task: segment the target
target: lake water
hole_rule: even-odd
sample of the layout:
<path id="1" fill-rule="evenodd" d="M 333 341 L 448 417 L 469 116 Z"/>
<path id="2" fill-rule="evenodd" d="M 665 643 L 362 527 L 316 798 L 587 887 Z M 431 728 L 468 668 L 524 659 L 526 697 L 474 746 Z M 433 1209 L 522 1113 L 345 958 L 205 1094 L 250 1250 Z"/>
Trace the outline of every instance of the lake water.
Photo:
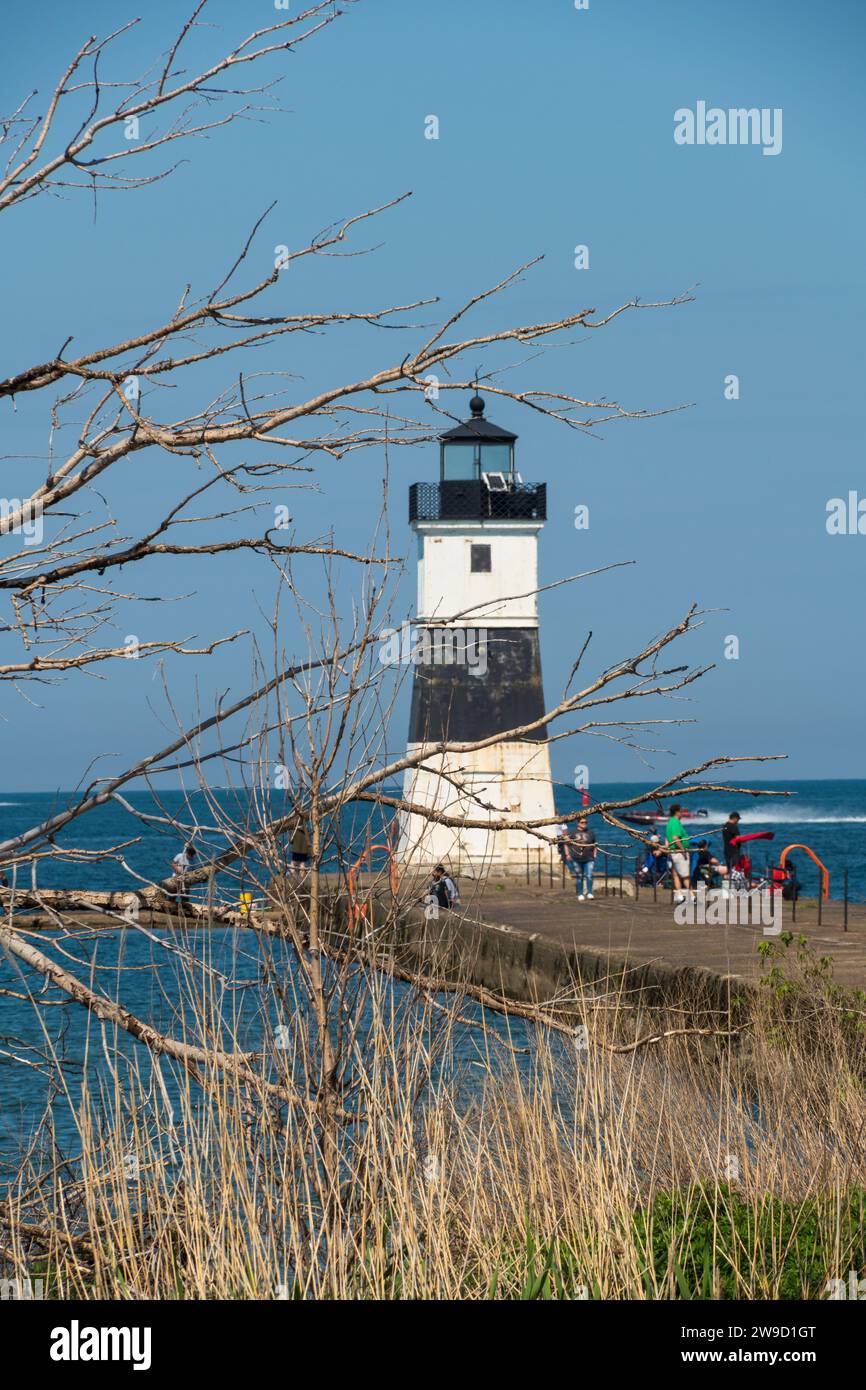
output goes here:
<path id="1" fill-rule="evenodd" d="M 128 890 L 170 875 L 171 862 L 190 826 L 204 826 L 196 841 L 204 858 L 226 846 L 226 824 L 243 825 L 250 815 L 247 795 L 221 790 L 207 799 L 200 793 L 162 792 L 158 806 L 149 792 L 129 792 L 125 797 L 140 814 L 161 816 L 183 828 L 139 820 L 115 801 L 90 813 L 58 836 L 58 846 L 68 857 L 17 868 L 22 887 L 35 874 L 39 887 Z M 848 869 L 850 898 L 866 902 L 866 780 L 763 782 L 788 796 L 752 799 L 717 793 L 689 798 L 689 804 L 709 810 L 709 817 L 694 824 L 693 838 L 709 837 L 711 846 L 721 848 L 720 828 L 729 810 L 740 810 L 744 831 L 773 830 L 774 842 L 756 842 L 752 849 L 755 867 L 761 867 L 789 844 L 808 844 L 829 869 L 831 897 L 842 897 L 842 873 Z M 0 793 L 0 841 L 44 820 L 76 799 L 71 793 L 9 793 Z M 336 867 L 338 853 L 345 864 L 353 862 L 362 849 L 371 812 L 360 805 L 344 812 L 336 842 L 329 846 L 325 867 Z M 595 829 L 601 846 L 618 859 L 620 851 L 632 869 L 637 848 L 624 834 L 603 824 Z M 595 784 L 590 791 L 594 801 L 635 796 L 651 784 Z M 571 787 L 556 784 L 556 808 L 565 814 L 581 806 L 581 795 Z M 817 880 L 817 871 L 803 852 L 796 855 L 800 879 L 810 897 Z M 383 816 L 378 810 L 373 812 L 373 840 L 383 839 Z M 282 794 L 271 793 L 273 814 L 282 812 Z M 233 892 L 244 888 L 243 876 L 232 875 Z M 257 873 L 251 863 L 250 887 Z"/>
<path id="2" fill-rule="evenodd" d="M 176 1004 L 186 986 L 181 983 L 183 966 L 171 946 L 184 943 L 196 957 L 204 955 L 222 981 L 217 988 L 241 1047 L 262 1051 L 280 1020 L 277 1000 L 260 986 L 262 955 L 250 933 L 225 929 L 206 933 L 154 933 L 155 941 L 136 931 L 87 933 L 67 945 L 81 964 L 78 973 L 163 1031 L 177 1032 Z M 38 886 L 125 890 L 165 877 L 189 824 L 204 826 L 199 842 L 205 858 L 226 844 L 226 821 L 243 822 L 248 809 L 246 799 L 225 791 L 209 804 L 204 797 L 163 792 L 158 808 L 149 793 L 132 793 L 127 799 L 142 814 L 165 816 L 179 826 L 141 821 L 115 803 L 91 813 L 57 839 L 65 857 L 17 868 L 19 884 L 34 878 Z M 706 835 L 713 846 L 720 846 L 719 828 L 730 810 L 740 809 L 745 830 L 773 830 L 776 838 L 754 856 L 757 867 L 773 856 L 790 844 L 809 844 L 830 869 L 832 896 L 841 896 L 843 871 L 848 870 L 850 898 L 866 901 L 866 780 L 773 783 L 791 796 L 753 801 L 723 793 L 694 800 L 711 814 L 695 825 L 695 837 Z M 71 1003 L 37 1014 L 29 1003 L 0 994 L 0 1186 L 4 1167 L 32 1133 L 44 1103 L 47 1081 L 40 1071 L 25 1064 L 50 1042 L 67 1058 L 74 1083 L 88 1044 L 99 1068 L 98 1030 L 91 1015 Z M 0 837 L 6 838 L 51 815 L 72 799 L 67 795 L 7 793 L 0 796 Z M 351 862 L 364 845 L 369 809 L 345 813 L 338 838 L 344 862 Z M 0 986 L 21 993 L 39 990 L 41 978 L 0 958 Z M 603 850 L 633 866 L 636 848 L 619 832 L 602 825 L 596 832 Z M 532 1047 L 532 1029 L 488 1013 L 488 1025 L 519 1046 Z M 470 1069 L 480 1062 L 478 1031 L 466 1028 L 460 1034 L 456 1063 Z M 58 1137 L 69 1152 L 75 1151 L 76 1135 L 70 1106 L 60 1101 L 55 1118 Z M 260 880 L 263 871 L 251 862 L 221 885 L 232 896 Z M 641 786 L 605 784 L 592 787 L 592 800 L 639 795 Z M 817 873 L 803 852 L 797 854 L 799 875 L 808 896 L 817 889 Z M 581 806 L 581 795 L 570 787 L 557 787 L 557 810 L 566 813 Z M 397 982 L 393 985 L 398 1006 L 406 1003 L 410 991 Z M 117 1045 L 129 1056 L 136 1045 L 122 1034 Z M 381 839 L 381 816 L 374 811 L 373 839 Z M 474 1006 L 466 1003 L 461 1012 L 476 1016 Z M 330 847 L 330 862 L 335 865 L 336 846 Z"/>

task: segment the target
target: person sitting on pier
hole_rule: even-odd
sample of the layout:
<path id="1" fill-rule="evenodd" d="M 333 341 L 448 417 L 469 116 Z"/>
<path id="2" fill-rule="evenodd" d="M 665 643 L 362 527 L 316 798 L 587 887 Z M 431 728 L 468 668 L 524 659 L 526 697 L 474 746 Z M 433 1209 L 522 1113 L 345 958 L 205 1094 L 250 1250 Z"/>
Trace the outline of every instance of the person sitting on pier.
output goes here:
<path id="1" fill-rule="evenodd" d="M 656 884 L 660 882 L 668 871 L 670 864 L 669 858 L 658 834 L 653 834 L 650 838 L 644 863 L 641 869 L 641 880 L 650 884 Z"/>
<path id="2" fill-rule="evenodd" d="M 771 882 L 773 886 L 771 891 L 780 892 L 784 901 L 796 901 L 800 894 L 801 886 L 798 879 L 796 866 L 793 859 L 788 859 L 783 866 L 774 866 L 770 872 Z"/>
<path id="3" fill-rule="evenodd" d="M 444 866 L 440 864 L 434 869 L 431 883 L 428 892 L 435 900 L 439 907 L 448 909 L 460 905 L 459 893 L 453 879 L 447 874 Z"/>
<path id="4" fill-rule="evenodd" d="M 702 883 L 708 888 L 718 886 L 721 879 L 728 871 L 711 852 L 706 838 L 697 842 L 695 854 L 693 858 L 691 874 L 691 887 L 696 888 Z"/>
<path id="5" fill-rule="evenodd" d="M 192 906 L 186 885 L 186 876 L 193 867 L 197 856 L 197 852 L 193 843 L 189 842 L 174 857 L 172 861 L 172 868 L 177 882 L 178 892 L 177 899 L 178 905 L 182 911 L 191 911 Z"/>
<path id="6" fill-rule="evenodd" d="M 593 900 L 593 881 L 594 865 L 597 849 L 596 835 L 589 829 L 586 817 L 581 815 L 572 842 L 572 853 L 576 866 L 576 889 L 578 901 Z"/>
<path id="7" fill-rule="evenodd" d="M 730 882 L 732 890 L 736 892 L 750 892 L 752 885 L 752 866 L 750 856 L 741 848 L 737 848 L 739 856 L 732 865 L 730 871 Z"/>

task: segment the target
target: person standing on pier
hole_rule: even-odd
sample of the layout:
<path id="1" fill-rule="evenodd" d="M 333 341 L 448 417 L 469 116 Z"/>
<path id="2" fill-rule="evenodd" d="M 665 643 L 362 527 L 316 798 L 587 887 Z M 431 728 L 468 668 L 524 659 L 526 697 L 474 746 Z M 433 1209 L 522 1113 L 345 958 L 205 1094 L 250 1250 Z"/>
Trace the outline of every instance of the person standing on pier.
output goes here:
<path id="1" fill-rule="evenodd" d="M 571 848 L 576 867 L 576 889 L 578 901 L 593 900 L 593 883 L 594 865 L 597 849 L 596 835 L 589 829 L 586 817 L 582 816 L 578 821 Z"/>
<path id="2" fill-rule="evenodd" d="M 690 887 L 691 871 L 689 847 L 689 838 L 678 815 L 684 808 L 677 803 L 671 805 L 665 834 L 667 847 L 671 857 L 676 902 L 683 902 Z"/>
<path id="3" fill-rule="evenodd" d="M 739 823 L 741 818 L 739 813 L 731 812 L 722 830 L 725 863 L 729 877 L 740 855 L 739 847 L 731 843 L 740 834 Z"/>

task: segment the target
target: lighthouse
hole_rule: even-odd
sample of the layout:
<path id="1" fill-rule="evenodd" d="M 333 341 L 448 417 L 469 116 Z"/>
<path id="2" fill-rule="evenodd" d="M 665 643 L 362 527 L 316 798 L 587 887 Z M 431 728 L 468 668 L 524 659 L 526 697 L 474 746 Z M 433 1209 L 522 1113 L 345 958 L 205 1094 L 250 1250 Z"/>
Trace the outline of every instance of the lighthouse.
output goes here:
<path id="1" fill-rule="evenodd" d="M 476 394 L 470 402 L 471 418 L 440 436 L 439 481 L 414 483 L 409 490 L 409 522 L 417 538 L 417 613 L 412 644 L 413 683 L 408 749 L 411 755 L 431 748 L 430 757 L 405 771 L 404 801 L 446 816 L 457 824 L 444 825 L 411 811 L 402 816 L 399 858 L 425 869 L 439 862 L 469 875 L 525 869 L 527 846 L 538 847 L 538 838 L 509 823 L 553 818 L 555 814 L 546 727 L 542 723 L 516 736 L 499 739 L 495 736 L 536 723 L 544 714 L 537 608 L 537 545 L 546 516 L 546 484 L 525 482 L 516 467 L 516 435 L 486 419 L 484 400 Z M 436 752 L 435 744 L 489 741 L 478 750 Z"/>

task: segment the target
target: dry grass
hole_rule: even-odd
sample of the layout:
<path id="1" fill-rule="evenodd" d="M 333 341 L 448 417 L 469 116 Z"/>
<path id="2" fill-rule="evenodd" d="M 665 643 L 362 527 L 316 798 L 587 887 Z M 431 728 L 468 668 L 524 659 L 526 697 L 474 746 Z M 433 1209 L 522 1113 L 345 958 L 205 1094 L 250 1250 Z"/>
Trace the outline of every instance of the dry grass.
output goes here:
<path id="1" fill-rule="evenodd" d="M 477 1027 L 466 1028 L 467 1003 L 439 1007 L 361 966 L 342 982 L 341 1104 L 363 1120 L 336 1122 L 336 1166 L 329 1160 L 320 1104 L 306 1085 L 316 1047 L 314 1026 L 292 1028 L 289 1047 L 259 1054 L 260 1076 L 299 1082 L 305 1097 L 287 1105 L 218 1071 L 170 1069 L 128 1051 L 90 1073 L 74 1099 L 81 1151 L 72 1167 L 30 1156 L 0 1212 L 6 1275 L 44 1273 L 51 1292 L 66 1298 L 464 1298 L 737 1296 L 749 1299 L 823 1295 L 826 1283 L 866 1264 L 865 1046 L 857 1001 L 835 993 L 828 976 L 803 952 L 771 974 L 769 985 L 735 1019 L 747 1029 L 736 1040 L 676 1038 L 621 1054 L 611 1047 L 635 1021 L 608 1008 L 586 1017 L 590 1044 L 476 1011 Z M 226 999 L 206 972 L 186 974 L 181 1026 L 184 1038 L 201 1043 L 226 1037 Z M 655 1015 L 653 1027 L 683 1019 Z M 290 990 L 284 1009 L 301 1007 Z"/>

